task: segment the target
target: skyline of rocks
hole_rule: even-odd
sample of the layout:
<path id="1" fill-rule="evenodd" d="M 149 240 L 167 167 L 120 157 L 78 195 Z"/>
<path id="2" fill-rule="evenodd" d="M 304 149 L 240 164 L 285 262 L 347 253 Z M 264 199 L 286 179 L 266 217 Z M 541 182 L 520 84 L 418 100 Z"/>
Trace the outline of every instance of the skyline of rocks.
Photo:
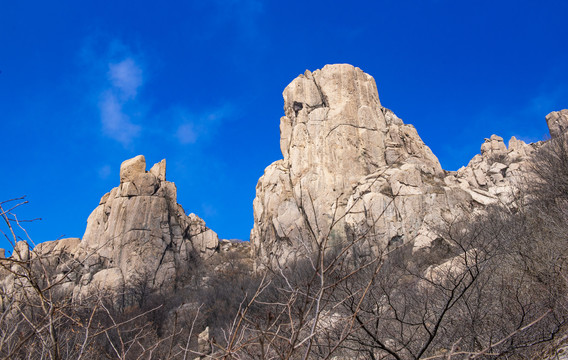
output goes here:
<path id="1" fill-rule="evenodd" d="M 280 121 L 280 145 L 283 158 L 268 166 L 258 183 L 254 206 L 254 226 L 251 232 L 251 255 L 257 263 L 286 262 L 295 251 L 310 249 L 302 240 L 318 241 L 330 236 L 336 239 L 352 238 L 373 228 L 373 240 L 364 246 L 369 253 L 377 253 L 380 248 L 411 242 L 412 252 L 433 252 L 432 246 L 439 246 L 436 226 L 467 211 L 475 211 L 491 204 L 510 206 L 514 196 L 513 185 L 526 170 L 528 156 L 543 143 L 527 144 L 512 137 L 507 148 L 501 136 L 493 135 L 482 144 L 480 152 L 464 167 L 456 171 L 443 170 L 437 158 L 422 140 L 412 125 L 406 124 L 391 111 L 381 105 L 375 80 L 360 69 L 347 64 L 335 64 L 299 76 L 284 89 L 284 115 Z M 75 281 L 77 294 L 87 292 L 90 284 L 124 284 L 142 273 L 151 279 L 154 289 L 175 285 L 175 280 L 192 256 L 211 257 L 219 250 L 219 238 L 196 214 L 187 215 L 177 200 L 175 184 L 166 180 L 166 160 L 159 161 L 147 171 L 144 157 L 140 155 L 121 163 L 120 185 L 104 195 L 90 216 L 82 239 L 64 239 L 41 244 L 34 250 L 44 254 L 48 251 L 66 252 L 68 260 L 81 262 L 86 269 Z M 568 109 L 546 115 L 552 138 L 559 135 L 568 125 Z"/>

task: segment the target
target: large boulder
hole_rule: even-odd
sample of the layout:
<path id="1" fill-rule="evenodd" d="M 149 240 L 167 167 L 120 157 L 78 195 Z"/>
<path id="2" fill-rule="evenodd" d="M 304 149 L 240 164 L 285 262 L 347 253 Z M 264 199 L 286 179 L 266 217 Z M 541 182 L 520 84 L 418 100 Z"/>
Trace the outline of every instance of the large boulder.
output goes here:
<path id="1" fill-rule="evenodd" d="M 120 167 L 120 181 L 121 183 L 125 182 L 132 181 L 139 175 L 145 173 L 146 164 L 145 159 L 143 155 L 139 155 L 122 163 Z"/>

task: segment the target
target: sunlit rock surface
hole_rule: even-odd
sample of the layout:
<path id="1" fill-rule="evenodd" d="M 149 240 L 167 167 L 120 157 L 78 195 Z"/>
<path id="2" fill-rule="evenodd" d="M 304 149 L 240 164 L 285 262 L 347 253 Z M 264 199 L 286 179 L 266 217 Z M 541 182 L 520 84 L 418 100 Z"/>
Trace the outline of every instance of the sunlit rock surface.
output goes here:
<path id="1" fill-rule="evenodd" d="M 266 168 L 257 185 L 254 203 L 254 226 L 250 234 L 254 255 L 260 264 L 283 264 L 297 257 L 298 252 L 311 251 L 318 242 L 328 239 L 332 242 L 351 241 L 365 236 L 367 254 L 375 254 L 390 247 L 405 244 L 414 253 L 428 249 L 438 237 L 437 229 L 456 218 L 465 211 L 470 212 L 494 203 L 511 204 L 515 196 L 513 184 L 524 172 L 527 158 L 539 144 L 527 144 L 512 137 L 507 148 L 502 138 L 494 135 L 481 146 L 481 154 L 473 158 L 468 166 L 456 172 L 444 171 L 436 157 L 421 139 L 413 126 L 406 124 L 391 111 L 381 105 L 374 79 L 360 69 L 346 64 L 337 64 L 300 75 L 283 91 L 285 116 L 280 119 L 280 145 L 283 157 Z"/>
<path id="2" fill-rule="evenodd" d="M 87 222 L 87 228 L 76 252 L 75 259 L 83 263 L 84 273 L 75 289 L 75 295 L 84 294 L 97 287 L 116 288 L 134 281 L 148 281 L 150 288 L 165 290 L 175 286 L 175 282 L 188 267 L 195 257 L 209 257 L 218 249 L 219 240 L 216 233 L 206 227 L 205 222 L 194 214 L 186 215 L 184 209 L 177 202 L 175 184 L 165 180 L 165 159 L 155 165 L 147 172 L 145 158 L 141 155 L 122 163 L 120 174 L 121 184 L 101 198 L 99 206 L 92 212 Z"/>

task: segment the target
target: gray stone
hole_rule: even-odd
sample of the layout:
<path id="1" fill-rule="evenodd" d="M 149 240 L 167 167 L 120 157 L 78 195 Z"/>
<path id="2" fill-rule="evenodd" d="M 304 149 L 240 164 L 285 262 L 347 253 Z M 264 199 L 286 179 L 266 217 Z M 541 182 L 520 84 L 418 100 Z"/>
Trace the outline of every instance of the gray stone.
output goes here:
<path id="1" fill-rule="evenodd" d="M 563 110 L 557 111 L 549 113 L 546 117 L 546 121 L 550 132 L 551 138 L 555 138 L 565 133 L 568 128 L 568 108 Z"/>
<path id="2" fill-rule="evenodd" d="M 123 162 L 120 167 L 120 183 L 131 181 L 130 182 L 134 180 L 137 175 L 145 172 L 146 164 L 145 159 L 143 155 L 139 155 Z"/>
<path id="3" fill-rule="evenodd" d="M 492 134 L 481 147 L 481 154 L 474 157 L 467 166 L 456 172 L 443 171 L 436 157 L 420 138 L 414 126 L 406 124 L 391 111 L 381 105 L 374 79 L 359 69 L 346 64 L 326 65 L 323 69 L 299 75 L 284 91 L 284 115 L 280 120 L 280 145 L 283 157 L 266 168 L 257 185 L 254 206 L 254 225 L 250 235 L 253 252 L 260 266 L 282 264 L 314 250 L 315 244 L 327 238 L 340 243 L 372 233 L 367 250 L 378 252 L 398 242 L 415 242 L 415 251 L 428 247 L 430 242 L 438 238 L 435 229 L 467 212 L 481 211 L 490 204 L 511 205 L 515 196 L 516 183 L 531 155 L 540 144 L 527 144 L 513 137 L 508 148 L 501 137 Z M 563 114 L 548 116 L 549 122 L 557 121 Z"/>
<path id="4" fill-rule="evenodd" d="M 197 352 L 201 355 L 206 355 L 211 353 L 211 348 L 209 331 L 209 327 L 206 327 L 204 331 L 198 334 L 198 345 Z"/>
<path id="5" fill-rule="evenodd" d="M 25 242 L 24 240 L 19 240 L 21 241 L 17 241 L 14 247 L 12 254 L 12 258 L 19 261 L 24 262 L 25 262 L 29 261 L 30 257 L 30 249 L 29 245 L 26 240 Z"/>
<path id="6" fill-rule="evenodd" d="M 83 295 L 95 290 L 100 284 L 93 281 L 103 282 L 108 281 L 112 287 L 130 283 L 142 277 L 147 277 L 151 287 L 157 291 L 165 292 L 176 284 L 176 276 L 188 268 L 194 256 L 210 256 L 217 251 L 219 241 L 216 233 L 206 227 L 205 222 L 195 215 L 186 216 L 184 210 L 177 202 L 175 185 L 159 178 L 165 178 L 165 160 L 152 167 L 154 171 L 146 172 L 143 166 L 145 163 L 143 155 L 123 162 L 121 169 L 121 185 L 105 195 L 105 200 L 89 216 L 85 233 L 75 255 L 76 260 L 84 263 L 90 273 L 99 274 L 104 271 L 100 276 L 82 278 L 82 289 L 74 290 L 75 295 L 79 294 Z"/>
<path id="7" fill-rule="evenodd" d="M 138 192 L 138 195 L 143 196 L 149 196 L 154 195 L 159 186 L 157 177 L 153 173 L 147 172 L 149 173 L 143 173 L 139 174 L 135 177 L 133 182 Z"/>
<path id="8" fill-rule="evenodd" d="M 166 160 L 164 159 L 159 162 L 153 165 L 150 171 L 159 181 L 165 181 L 166 179 Z"/>

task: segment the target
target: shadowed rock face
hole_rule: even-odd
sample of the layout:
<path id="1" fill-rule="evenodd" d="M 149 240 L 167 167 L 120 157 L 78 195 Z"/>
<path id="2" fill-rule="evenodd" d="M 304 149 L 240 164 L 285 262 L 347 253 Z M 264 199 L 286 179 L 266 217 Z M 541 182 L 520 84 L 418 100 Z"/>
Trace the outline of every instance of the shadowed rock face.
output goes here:
<path id="1" fill-rule="evenodd" d="M 145 158 L 141 155 L 122 163 L 120 174 L 121 184 L 101 198 L 99 205 L 88 218 L 86 231 L 75 256 L 76 260 L 84 262 L 85 272 L 74 291 L 75 295 L 86 294 L 90 290 L 98 286 L 113 288 L 143 279 L 152 289 L 165 290 L 174 285 L 175 281 L 188 267 L 194 257 L 209 257 L 218 249 L 218 237 L 214 232 L 206 227 L 204 221 L 194 214 L 186 215 L 181 205 L 177 204 L 175 184 L 165 180 L 165 159 L 154 165 L 149 172 L 145 170 Z"/>
<path id="2" fill-rule="evenodd" d="M 475 157 L 468 166 L 456 172 L 443 171 L 436 157 L 423 142 L 412 125 L 407 125 L 391 111 L 381 106 L 374 79 L 358 68 L 345 64 L 327 66 L 313 72 L 306 71 L 287 86 L 283 93 L 285 114 L 280 122 L 282 160 L 276 161 L 267 168 L 257 184 L 254 205 L 254 226 L 251 232 L 251 241 L 254 255 L 260 263 L 283 263 L 294 258 L 296 251 L 310 251 L 314 244 L 328 237 L 335 241 L 348 241 L 364 234 L 368 240 L 366 247 L 375 253 L 390 246 L 409 243 L 413 253 L 429 249 L 437 238 L 436 228 L 460 215 L 493 203 L 511 204 L 513 194 L 512 181 L 522 173 L 527 157 L 539 144 L 529 145 L 512 138 L 508 149 L 501 137 L 493 136 L 482 145 L 481 154 Z"/>

